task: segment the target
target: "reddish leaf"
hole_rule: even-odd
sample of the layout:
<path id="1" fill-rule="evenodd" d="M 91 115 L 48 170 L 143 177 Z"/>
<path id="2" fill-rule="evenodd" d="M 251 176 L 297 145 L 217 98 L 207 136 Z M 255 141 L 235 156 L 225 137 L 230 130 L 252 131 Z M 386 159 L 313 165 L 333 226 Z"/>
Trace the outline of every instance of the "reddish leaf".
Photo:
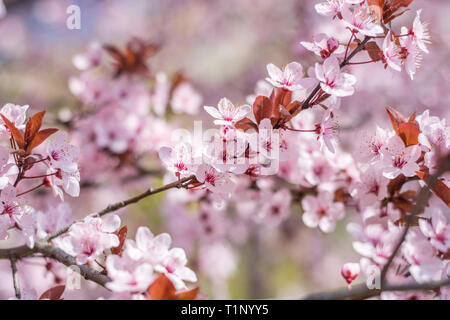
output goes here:
<path id="1" fill-rule="evenodd" d="M 167 276 L 162 273 L 150 286 L 148 290 L 149 298 L 153 300 L 192 300 L 196 298 L 199 292 L 199 288 L 198 287 L 188 290 L 176 293 L 175 288 L 173 284 Z"/>
<path id="2" fill-rule="evenodd" d="M 176 299 L 174 300 L 194 300 L 197 296 L 199 293 L 199 287 L 195 287 L 195 288 L 177 293 L 176 295 Z"/>
<path id="3" fill-rule="evenodd" d="M 399 124 L 398 129 L 398 133 L 397 133 L 402 139 L 407 147 L 412 145 L 416 145 L 419 143 L 418 140 L 419 135 L 421 132 L 418 125 L 414 123 L 406 122 L 408 123 L 403 123 Z"/>
<path id="4" fill-rule="evenodd" d="M 25 149 L 25 140 L 23 135 L 20 130 L 16 128 L 14 124 L 7 118 L 2 114 L 0 114 L 0 115 L 5 123 L 6 127 L 8 128 L 12 135 L 12 136 L 18 145 L 20 149 Z"/>
<path id="5" fill-rule="evenodd" d="M 271 118 L 273 111 L 273 105 L 269 99 L 270 98 L 268 98 L 264 96 L 258 96 L 255 100 L 254 104 L 253 105 L 253 112 L 255 116 L 255 119 L 259 125 L 260 121 L 266 118 Z"/>
<path id="6" fill-rule="evenodd" d="M 175 287 L 174 286 L 172 282 L 163 274 L 162 274 L 151 284 L 148 290 L 149 295 L 152 300 L 171 300 L 171 299 L 176 293 Z"/>
<path id="7" fill-rule="evenodd" d="M 438 180 L 430 187 L 437 196 L 449 207 L 450 207 L 450 190 L 444 182 L 440 180 Z M 421 171 L 417 172 L 416 173 L 419 178 L 424 181 L 427 181 L 429 173 L 428 172 L 428 168 L 424 167 Z"/>
<path id="8" fill-rule="evenodd" d="M 127 226 L 123 226 L 118 232 L 117 235 L 119 239 L 120 242 L 118 246 L 111 249 L 112 254 L 115 254 L 121 256 L 123 251 L 123 246 L 125 242 L 127 235 Z"/>
<path id="9" fill-rule="evenodd" d="M 246 131 L 253 128 L 253 129 L 257 130 L 258 129 L 256 124 L 251 120 L 247 118 L 245 118 L 239 121 L 235 124 L 235 127 L 240 130 Z"/>
<path id="10" fill-rule="evenodd" d="M 383 21 L 386 25 L 388 23 L 408 10 L 409 10 L 407 7 L 414 1 L 412 0 L 386 0 L 384 5 L 383 8 Z M 404 10 L 398 11 L 402 8 L 406 8 Z"/>
<path id="11" fill-rule="evenodd" d="M 365 49 L 369 55 L 372 60 L 378 60 L 383 57 L 384 57 L 382 51 L 379 47 L 377 43 L 374 41 L 370 41 L 365 45 Z"/>
<path id="12" fill-rule="evenodd" d="M 392 126 L 397 135 L 398 135 L 398 128 L 401 123 L 403 123 L 407 122 L 406 118 L 399 112 L 396 110 L 388 106 L 387 105 L 386 110 L 391 121 Z"/>
<path id="13" fill-rule="evenodd" d="M 47 128 L 49 129 L 44 129 L 40 131 L 36 134 L 31 142 L 31 143 L 26 146 L 26 153 L 29 154 L 33 151 L 32 150 L 38 146 L 48 138 L 49 136 L 58 131 L 58 129 L 54 128 Z"/>
<path id="14" fill-rule="evenodd" d="M 38 113 L 37 113 L 31 117 L 28 121 L 26 125 L 25 134 L 25 143 L 27 144 L 31 143 L 32 140 L 39 130 L 42 124 L 42 120 L 46 112 L 47 111 L 42 111 Z"/>
<path id="15" fill-rule="evenodd" d="M 61 297 L 64 292 L 65 288 L 65 285 L 59 285 L 61 286 L 56 286 L 46 291 L 40 296 L 39 300 L 45 299 L 54 300 L 61 300 Z"/>

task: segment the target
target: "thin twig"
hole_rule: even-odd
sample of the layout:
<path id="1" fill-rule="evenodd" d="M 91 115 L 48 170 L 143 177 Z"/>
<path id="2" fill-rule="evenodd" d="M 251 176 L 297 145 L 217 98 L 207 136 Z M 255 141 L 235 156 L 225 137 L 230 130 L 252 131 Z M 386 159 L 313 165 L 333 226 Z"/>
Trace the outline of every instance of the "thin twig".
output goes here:
<path id="1" fill-rule="evenodd" d="M 382 287 L 385 281 L 387 273 L 392 263 L 406 238 L 408 232 L 412 224 L 414 217 L 420 213 L 425 207 L 428 201 L 432 194 L 431 190 L 433 185 L 441 175 L 450 169 L 450 160 L 445 159 L 443 165 L 439 166 L 439 167 L 435 174 L 428 176 L 425 182 L 427 184 L 421 189 L 417 197 L 417 200 L 415 205 L 412 209 L 410 213 L 406 218 L 406 225 L 402 234 L 396 245 L 396 247 L 383 268 L 380 277 Z"/>
<path id="2" fill-rule="evenodd" d="M 397 291 L 395 292 L 418 290 L 433 290 L 444 287 L 450 286 L 450 278 L 439 282 L 434 282 L 421 284 L 417 283 L 397 285 L 386 285 L 381 289 L 369 289 L 366 284 L 354 285 L 350 291 L 346 288 L 329 292 L 324 292 L 312 294 L 306 296 L 301 299 L 306 300 L 340 300 L 347 299 L 358 300 L 365 299 L 378 296 L 383 292 L 390 292 Z"/>
<path id="3" fill-rule="evenodd" d="M 186 184 L 195 180 L 195 176 L 193 175 L 188 177 L 181 179 L 177 181 L 155 189 L 150 188 L 144 192 L 126 200 L 115 203 L 109 205 L 104 209 L 94 214 L 95 215 L 100 217 L 107 214 L 118 210 L 129 205 L 137 202 L 149 196 L 174 188 L 185 188 Z M 67 232 L 70 228 L 73 223 L 70 224 L 51 234 L 44 238 L 44 241 L 50 241 L 59 236 Z"/>
<path id="4" fill-rule="evenodd" d="M 17 299 L 21 299 L 20 285 L 19 280 L 18 271 L 16 263 L 16 257 L 11 255 L 10 260 L 12 273 L 13 283 L 15 294 L 15 295 Z"/>

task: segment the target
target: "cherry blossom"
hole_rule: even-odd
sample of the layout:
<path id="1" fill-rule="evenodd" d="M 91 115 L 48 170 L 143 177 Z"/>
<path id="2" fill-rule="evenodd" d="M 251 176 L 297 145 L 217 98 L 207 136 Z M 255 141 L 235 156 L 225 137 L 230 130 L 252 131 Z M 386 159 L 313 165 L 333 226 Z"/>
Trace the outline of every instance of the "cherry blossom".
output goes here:
<path id="1" fill-rule="evenodd" d="M 333 202 L 333 198 L 331 193 L 325 191 L 318 194 L 317 197 L 309 195 L 302 200 L 302 206 L 304 211 L 302 218 L 305 225 L 311 228 L 319 227 L 322 231 L 327 233 L 331 232 L 335 229 L 336 221 L 342 219 L 345 214 L 344 207 L 342 203 Z"/>
<path id="2" fill-rule="evenodd" d="M 313 52 L 317 55 L 325 59 L 332 55 L 332 54 L 339 57 L 344 54 L 345 48 L 339 44 L 338 40 L 333 37 L 329 37 L 325 34 L 321 33 L 313 37 L 312 42 L 308 42 L 302 41 L 301 44 L 307 49 Z"/>
<path id="3" fill-rule="evenodd" d="M 350 286 L 353 281 L 357 278 L 361 271 L 359 263 L 347 263 L 343 265 L 341 270 L 341 274 L 348 284 L 349 285 L 349 289 L 351 288 Z"/>
<path id="4" fill-rule="evenodd" d="M 390 32 L 389 31 L 385 38 L 383 44 L 383 54 L 387 64 L 393 69 L 400 72 L 401 71 L 402 61 L 400 54 L 401 49 L 392 38 L 392 33 Z"/>
<path id="5" fill-rule="evenodd" d="M 267 64 L 267 69 L 269 76 L 265 79 L 275 87 L 282 88 L 292 91 L 297 90 L 303 89 L 308 86 L 309 80 L 307 79 L 303 79 L 303 68 L 301 64 L 296 62 L 292 62 L 287 65 L 281 70 L 276 66 L 272 64 Z"/>
<path id="6" fill-rule="evenodd" d="M 422 9 L 421 9 L 417 11 L 417 13 L 416 17 L 413 23 L 412 31 L 411 32 L 415 41 L 416 41 L 417 46 L 424 52 L 429 54 L 429 50 L 427 48 L 427 44 L 431 44 L 431 38 L 429 34 L 428 28 L 428 24 L 421 22 L 421 15 Z"/>
<path id="7" fill-rule="evenodd" d="M 26 112 L 30 105 L 22 105 L 24 106 L 16 105 L 11 103 L 7 103 L 0 109 L 0 113 L 6 117 L 9 120 L 14 123 L 15 127 L 19 129 L 24 129 L 25 127 Z M 9 131 L 6 127 L 4 123 L 3 119 L 0 118 L 0 139 L 9 139 L 11 135 Z"/>
<path id="8" fill-rule="evenodd" d="M 371 11 L 370 8 L 361 6 L 355 6 L 352 11 L 346 6 L 342 11 L 342 15 L 344 24 L 350 28 L 354 32 L 359 32 L 367 36 L 376 36 L 379 34 L 383 33 L 383 28 L 379 25 Z"/>
<path id="9" fill-rule="evenodd" d="M 192 148 L 190 144 L 186 142 L 177 145 L 173 148 L 169 147 L 161 147 L 159 150 L 159 156 L 161 160 L 165 163 L 167 169 L 175 174 L 177 178 L 185 177 L 191 174 L 195 170 L 193 157 L 192 152 Z"/>
<path id="10" fill-rule="evenodd" d="M 415 145 L 407 147 L 405 147 L 404 143 L 399 136 L 392 136 L 388 141 L 386 147 L 383 151 L 383 175 L 391 180 L 401 173 L 408 177 L 414 176 L 416 171 L 419 171 L 419 166 L 416 162 L 420 156 L 421 152 L 420 147 Z"/>
<path id="11" fill-rule="evenodd" d="M 209 113 L 213 117 L 215 118 L 214 123 L 215 125 L 231 126 L 240 120 L 247 116 L 247 115 L 251 110 L 251 106 L 247 105 L 235 106 L 226 98 L 222 98 L 219 102 L 217 108 L 209 106 L 204 106 L 205 111 Z"/>
<path id="12" fill-rule="evenodd" d="M 180 113 L 195 114 L 197 113 L 201 105 L 203 99 L 201 95 L 196 91 L 190 83 L 184 82 L 176 87 L 173 93 L 172 100 L 171 98 L 170 104 L 173 111 L 178 114 Z"/>
<path id="13" fill-rule="evenodd" d="M 117 215 L 113 215 L 103 220 L 97 217 L 87 217 L 84 221 L 75 223 L 71 226 L 67 236 L 59 243 L 63 249 L 76 257 L 76 262 L 80 265 L 94 262 L 105 250 L 119 245 L 119 240 L 117 236 L 114 232 L 120 227 L 120 219 Z"/>
<path id="14" fill-rule="evenodd" d="M 424 235 L 428 238 L 431 244 L 438 250 L 442 252 L 446 252 L 450 247 L 450 228 L 444 215 L 439 209 L 431 213 L 431 218 L 427 219 L 420 219 L 419 222 L 420 229 Z"/>
<path id="15" fill-rule="evenodd" d="M 327 58 L 322 65 L 317 63 L 315 67 L 316 77 L 320 82 L 322 90 L 330 94 L 335 95 L 341 97 L 353 95 L 354 91 L 353 85 L 356 83 L 356 77 L 352 75 L 347 73 L 341 72 L 340 68 L 339 63 L 336 57 L 332 56 Z"/>

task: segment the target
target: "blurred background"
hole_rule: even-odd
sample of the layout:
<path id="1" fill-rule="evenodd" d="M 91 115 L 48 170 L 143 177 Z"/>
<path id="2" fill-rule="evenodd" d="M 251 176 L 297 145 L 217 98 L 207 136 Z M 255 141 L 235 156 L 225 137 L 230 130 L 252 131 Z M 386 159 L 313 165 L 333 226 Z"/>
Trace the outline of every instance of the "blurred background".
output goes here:
<path id="1" fill-rule="evenodd" d="M 77 100 L 68 89 L 68 79 L 78 73 L 72 63 L 73 56 L 84 51 L 93 41 L 122 47 L 133 36 L 161 44 L 161 49 L 149 62 L 150 70 L 163 71 L 169 74 L 182 71 L 203 97 L 203 105 L 214 105 L 224 96 L 237 103 L 245 103 L 246 97 L 254 92 L 257 81 L 266 77 L 266 65 L 271 62 L 279 66 L 298 60 L 306 69 L 319 61 L 316 56 L 302 47 L 299 41 L 309 41 L 313 35 L 323 32 L 343 40 L 348 36 L 341 25 L 317 14 L 314 9 L 317 0 L 127 0 L 5 0 L 8 15 L 0 21 L 0 103 L 30 104 L 33 113 L 44 108 L 54 113 L 63 108 L 76 108 Z M 242 243 L 231 250 L 226 247 L 213 251 L 227 276 L 225 283 L 215 284 L 210 281 L 215 276 L 204 273 L 200 277 L 200 287 L 212 298 L 244 298 L 295 297 L 305 293 L 343 286 L 344 282 L 340 275 L 340 266 L 345 262 L 358 259 L 351 246 L 351 238 L 345 230 L 346 223 L 352 219 L 352 215 L 339 223 L 336 232 L 326 236 L 318 230 L 308 229 L 302 224 L 298 208 L 294 206 L 288 223 L 275 230 L 268 230 L 255 239 L 244 237 Z M 381 64 L 358 66 L 351 70 L 358 78 L 356 95 L 342 100 L 342 126 L 352 128 L 341 133 L 342 146 L 349 145 L 353 134 L 368 123 L 388 126 L 384 107 L 389 104 L 408 115 L 415 111 L 430 109 L 432 114 L 448 119 L 450 99 L 449 83 L 450 79 L 450 0 L 415 0 L 411 6 L 411 11 L 395 21 L 395 28 L 411 24 L 417 10 L 423 7 L 422 18 L 429 22 L 433 42 L 413 82 L 403 73 L 385 71 Z M 164 196 L 158 194 L 127 210 L 126 218 L 131 238 L 137 225 L 148 225 L 154 233 L 168 232 L 162 208 Z M 132 185 L 129 189 L 113 186 L 96 192 L 82 190 L 83 205 L 78 201 L 72 201 L 75 215 L 83 216 L 140 188 Z M 66 27 L 67 7 L 74 4 L 81 8 L 81 30 L 70 30 Z M 10 288 L 0 283 L 0 295 L 8 296 Z M 172 234 L 178 246 L 187 244 Z M 190 266 L 196 269 L 199 262 L 194 260 Z M 10 277 L 8 269 L 0 277 Z M 74 291 L 72 298 L 82 297 Z M 90 297 L 85 291 L 83 297 Z"/>

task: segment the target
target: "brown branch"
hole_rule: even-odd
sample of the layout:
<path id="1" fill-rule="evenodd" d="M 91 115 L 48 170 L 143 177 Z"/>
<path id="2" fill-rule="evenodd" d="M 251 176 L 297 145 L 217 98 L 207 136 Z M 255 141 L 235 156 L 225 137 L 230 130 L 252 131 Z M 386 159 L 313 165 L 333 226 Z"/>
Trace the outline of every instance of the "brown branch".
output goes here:
<path id="1" fill-rule="evenodd" d="M 195 180 L 195 176 L 193 175 L 188 177 L 187 177 L 166 185 L 159 188 L 153 189 L 151 188 L 129 199 L 112 204 L 109 205 L 104 209 L 94 214 L 95 215 L 100 217 L 107 214 L 118 210 L 131 204 L 136 203 L 141 200 L 147 197 L 170 189 L 175 188 L 181 188 L 186 186 L 185 184 L 191 182 Z M 67 232 L 70 228 L 75 222 L 70 224 L 51 234 L 44 238 L 44 241 L 50 241 L 59 236 Z"/>
<path id="2" fill-rule="evenodd" d="M 19 280 L 18 271 L 16 263 L 16 258 L 17 257 L 14 256 L 10 257 L 11 268 L 12 272 L 13 284 L 16 298 L 19 299 L 21 299 L 20 285 Z"/>
<path id="3" fill-rule="evenodd" d="M 321 88 L 320 82 L 310 94 L 302 104 L 295 107 L 290 111 L 290 114 L 295 114 L 300 107 L 302 111 L 311 107 L 310 102 L 311 104 L 311 101 L 320 90 Z M 366 36 L 361 42 L 355 50 L 354 50 L 349 54 L 347 58 L 344 59 L 340 65 L 340 68 L 342 68 L 347 65 L 348 65 L 351 59 L 358 53 L 364 49 L 366 44 L 372 37 Z"/>
<path id="4" fill-rule="evenodd" d="M 55 260 L 69 267 L 74 266 L 78 268 L 81 275 L 86 279 L 94 282 L 102 286 L 111 281 L 109 277 L 94 269 L 86 265 L 77 265 L 75 258 L 64 251 L 58 248 L 42 243 L 36 243 L 33 251 L 36 253 L 40 253 L 44 256 Z"/>
<path id="5" fill-rule="evenodd" d="M 342 300 L 347 299 L 358 300 L 365 299 L 378 296 L 383 292 L 422 290 L 434 290 L 438 289 L 442 287 L 450 286 L 450 279 L 449 279 L 438 282 L 434 282 L 421 284 L 417 283 L 398 285 L 386 285 L 381 289 L 370 289 L 364 284 L 353 286 L 351 290 L 347 288 L 342 289 L 329 292 L 324 292 L 312 294 L 306 296 L 301 299 L 306 300 Z"/>
<path id="6" fill-rule="evenodd" d="M 412 209 L 410 214 L 406 218 L 406 225 L 402 234 L 396 245 L 396 247 L 383 268 L 380 277 L 382 287 L 385 281 L 387 273 L 392 263 L 406 238 L 408 232 L 412 224 L 414 217 L 423 211 L 428 201 L 432 194 L 431 190 L 433 186 L 441 175 L 450 169 L 450 161 L 448 158 L 443 160 L 445 162 L 438 167 L 438 169 L 435 174 L 428 176 L 425 182 L 426 184 L 419 192 L 415 206 Z"/>

